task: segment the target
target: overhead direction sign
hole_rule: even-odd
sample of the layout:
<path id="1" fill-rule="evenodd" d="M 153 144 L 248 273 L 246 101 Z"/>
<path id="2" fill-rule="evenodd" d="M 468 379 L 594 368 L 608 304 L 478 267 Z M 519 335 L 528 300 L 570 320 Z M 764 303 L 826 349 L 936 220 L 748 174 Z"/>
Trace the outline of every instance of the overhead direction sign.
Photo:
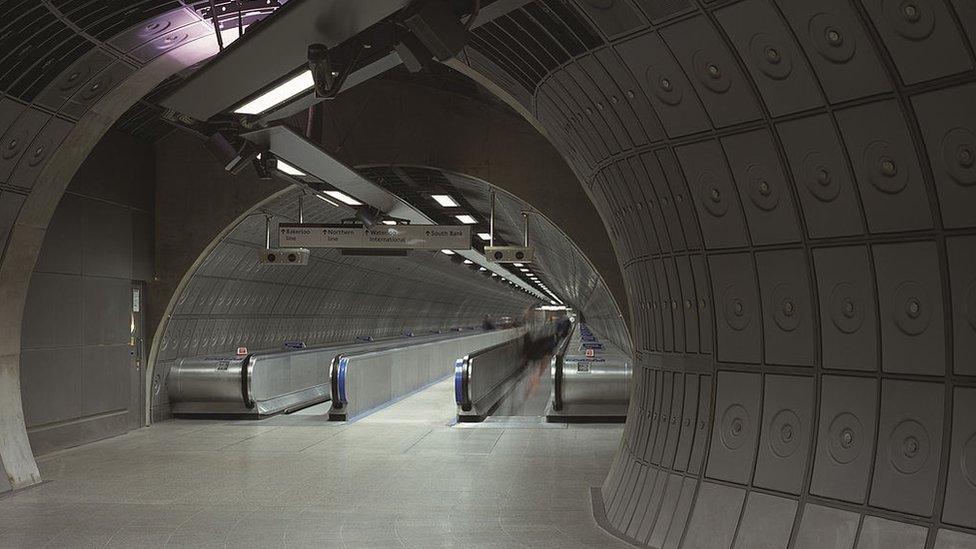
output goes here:
<path id="1" fill-rule="evenodd" d="M 404 224 L 400 225 L 377 225 L 369 226 L 341 224 L 283 223 L 279 225 L 279 246 L 314 248 L 423 250 L 463 250 L 471 248 L 471 230 L 469 226 Z"/>

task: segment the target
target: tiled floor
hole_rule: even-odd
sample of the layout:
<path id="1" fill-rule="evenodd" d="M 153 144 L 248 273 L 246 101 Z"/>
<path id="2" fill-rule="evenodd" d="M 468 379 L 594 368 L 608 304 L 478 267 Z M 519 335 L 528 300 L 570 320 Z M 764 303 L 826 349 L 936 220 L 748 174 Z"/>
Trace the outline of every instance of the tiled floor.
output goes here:
<path id="1" fill-rule="evenodd" d="M 0 500 L 0 547 L 252 547 L 535 548 L 627 547 L 598 529 L 589 509 L 589 487 L 601 484 L 621 434 L 619 426 L 575 426 L 547 429 L 528 421 L 490 427 L 453 426 L 452 382 L 447 380 L 351 424 L 326 423 L 315 412 L 250 422 L 170 421 L 120 437 L 46 457 L 39 462 L 46 483 Z"/>

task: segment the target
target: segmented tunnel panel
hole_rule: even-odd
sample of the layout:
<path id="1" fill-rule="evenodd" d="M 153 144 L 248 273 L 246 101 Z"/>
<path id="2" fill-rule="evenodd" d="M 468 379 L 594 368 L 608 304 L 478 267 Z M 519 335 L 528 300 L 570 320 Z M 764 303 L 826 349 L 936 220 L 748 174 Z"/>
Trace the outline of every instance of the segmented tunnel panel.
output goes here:
<path id="1" fill-rule="evenodd" d="M 527 104 L 589 190 L 614 240 L 628 286 L 638 365 L 624 441 L 602 490 L 607 519 L 615 532 L 637 544 L 655 547 L 848 547 L 854 546 L 975 547 L 976 538 L 976 249 L 976 89 L 972 47 L 976 32 L 976 3 L 932 0 L 745 0 L 741 1 L 549 0 L 531 3 L 496 23 L 501 27 L 535 21 L 554 39 L 533 44 L 519 34 L 473 43 L 472 66 Z M 573 56 L 532 79 L 528 64 L 543 48 Z M 571 52 L 568 34 L 589 45 Z"/>

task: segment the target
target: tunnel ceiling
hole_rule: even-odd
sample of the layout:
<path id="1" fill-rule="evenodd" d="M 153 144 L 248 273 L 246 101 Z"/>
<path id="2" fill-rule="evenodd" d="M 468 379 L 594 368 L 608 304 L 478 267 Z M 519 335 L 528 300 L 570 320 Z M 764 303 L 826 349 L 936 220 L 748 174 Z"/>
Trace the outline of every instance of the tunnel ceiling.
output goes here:
<path id="1" fill-rule="evenodd" d="M 586 313 L 587 320 L 597 332 L 623 347 L 630 347 L 630 340 L 625 323 L 604 282 L 578 247 L 557 227 L 528 204 L 508 193 L 493 187 L 490 183 L 466 175 L 425 167 L 405 166 L 358 167 L 358 172 L 422 211 L 437 223 L 456 224 L 455 214 L 464 213 L 472 214 L 479 223 L 472 225 L 472 234 L 489 233 L 490 191 L 496 192 L 495 245 L 523 245 L 523 212 L 529 212 L 530 244 L 536 251 L 536 262 L 522 266 L 507 265 L 508 271 L 538 288 L 522 269 L 527 269 L 568 306 Z M 430 196 L 441 193 L 448 194 L 460 205 L 456 208 L 446 208 L 438 205 Z M 475 236 L 475 247 L 482 251 L 487 242 Z"/>

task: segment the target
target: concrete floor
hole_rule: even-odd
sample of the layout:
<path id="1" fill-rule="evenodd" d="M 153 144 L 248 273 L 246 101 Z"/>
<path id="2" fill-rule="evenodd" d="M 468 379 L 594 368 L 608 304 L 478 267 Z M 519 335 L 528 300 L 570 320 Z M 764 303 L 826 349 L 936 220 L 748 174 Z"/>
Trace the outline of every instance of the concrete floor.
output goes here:
<path id="1" fill-rule="evenodd" d="M 506 425 L 453 427 L 453 380 L 447 380 L 350 424 L 323 422 L 324 407 L 262 421 L 232 422 L 173 420 L 109 440 L 47 456 L 39 461 L 45 484 L 0 499 L 0 547 L 225 547 L 258 546 L 374 548 L 396 547 L 533 548 L 629 547 L 600 530 L 590 514 L 589 487 L 601 484 L 621 435 L 621 426 L 575 426 L 552 429 L 528 419 Z"/>

